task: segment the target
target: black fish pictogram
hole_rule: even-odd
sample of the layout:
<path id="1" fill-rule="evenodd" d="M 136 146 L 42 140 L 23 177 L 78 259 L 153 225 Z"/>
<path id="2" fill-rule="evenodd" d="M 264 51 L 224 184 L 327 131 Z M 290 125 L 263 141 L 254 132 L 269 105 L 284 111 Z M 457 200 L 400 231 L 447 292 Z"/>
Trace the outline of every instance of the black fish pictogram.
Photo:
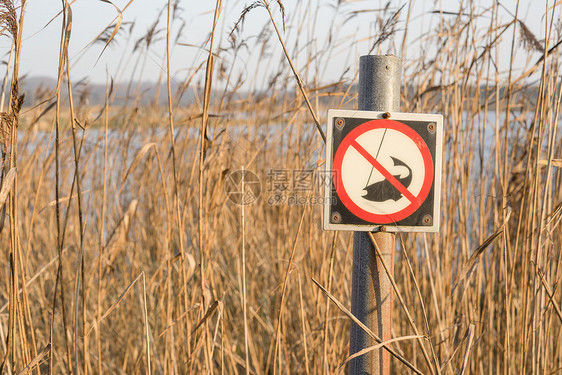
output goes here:
<path id="1" fill-rule="evenodd" d="M 399 200 L 402 196 L 402 193 L 386 179 L 382 180 L 367 186 L 363 189 L 367 192 L 363 197 L 365 199 L 376 202 L 382 202 L 391 199 L 395 201 Z M 406 188 L 408 188 L 412 179 L 412 171 L 410 167 L 400 160 L 391 156 L 394 166 L 405 166 L 408 170 L 408 174 L 404 177 L 400 177 L 400 174 L 396 175 L 392 175 Z"/>

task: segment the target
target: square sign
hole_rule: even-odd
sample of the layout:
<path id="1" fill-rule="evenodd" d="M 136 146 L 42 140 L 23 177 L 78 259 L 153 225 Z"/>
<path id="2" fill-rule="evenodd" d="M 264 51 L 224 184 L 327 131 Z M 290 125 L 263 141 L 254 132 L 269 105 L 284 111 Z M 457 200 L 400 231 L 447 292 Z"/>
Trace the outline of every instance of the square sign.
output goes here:
<path id="1" fill-rule="evenodd" d="M 331 175 L 331 183 L 325 186 L 324 229 L 330 230 L 374 231 L 383 228 L 390 232 L 437 232 L 439 227 L 443 123 L 443 115 L 343 110 L 328 110 L 328 132 L 326 154 L 326 175 Z"/>

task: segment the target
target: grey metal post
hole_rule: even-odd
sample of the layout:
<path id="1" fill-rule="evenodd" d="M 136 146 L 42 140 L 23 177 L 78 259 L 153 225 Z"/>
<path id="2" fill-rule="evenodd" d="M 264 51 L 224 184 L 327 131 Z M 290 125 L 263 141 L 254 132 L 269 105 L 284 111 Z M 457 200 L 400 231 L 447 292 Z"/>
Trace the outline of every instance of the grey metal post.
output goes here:
<path id="1" fill-rule="evenodd" d="M 392 286 L 382 264 L 376 255 L 375 250 L 367 232 L 354 232 L 354 241 L 352 280 L 352 313 L 384 341 L 391 338 L 392 318 Z M 390 55 L 380 56 L 368 55 L 360 57 L 358 106 L 358 110 L 388 111 L 400 111 L 401 59 Z M 390 354 L 385 350 L 381 348 L 350 361 L 349 368 L 349 375 L 377 374 L 388 375 L 390 370 Z M 386 263 L 393 271 L 395 247 L 395 234 L 381 231 L 374 233 L 374 237 L 385 259 Z M 363 349 L 376 344 L 359 326 L 352 322 L 350 333 L 350 355 Z"/>

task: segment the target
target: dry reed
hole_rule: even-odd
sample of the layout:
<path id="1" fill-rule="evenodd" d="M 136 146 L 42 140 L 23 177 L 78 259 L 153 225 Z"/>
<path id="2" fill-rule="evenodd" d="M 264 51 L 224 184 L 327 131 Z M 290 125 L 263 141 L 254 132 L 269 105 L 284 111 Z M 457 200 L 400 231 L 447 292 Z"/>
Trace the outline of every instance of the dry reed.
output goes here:
<path id="1" fill-rule="evenodd" d="M 339 1 L 334 7 L 329 34 L 324 40 L 314 35 L 323 1 L 303 1 L 291 9 L 281 1 L 256 1 L 234 16 L 225 11 L 230 3 L 216 0 L 206 42 L 192 41 L 187 34 L 174 37 L 185 25 L 178 1 L 169 0 L 144 36 L 137 39 L 127 27 L 126 12 L 114 6 L 118 15 L 91 46 L 108 55 L 117 41 L 134 49 L 107 78 L 102 103 L 81 100 L 68 63 L 72 24 L 72 2 L 52 12 L 61 25 L 58 85 L 39 94 L 36 106 L 24 101 L 18 80 L 25 4 L 0 1 L 0 24 L 13 46 L 5 82 L 11 82 L 0 124 L 0 249 L 3 260 L 0 277 L 0 373 L 56 374 L 161 373 L 329 374 L 344 371 L 348 360 L 349 314 L 352 235 L 321 231 L 320 182 L 313 179 L 303 190 L 298 173 L 320 178 L 323 165 L 323 115 L 327 108 L 355 108 L 356 62 L 364 46 L 375 54 L 400 50 L 404 57 L 402 111 L 444 113 L 445 122 L 441 228 L 438 235 L 400 234 L 393 283 L 396 297 L 392 341 L 376 343 L 392 352 L 392 373 L 478 374 L 559 373 L 562 368 L 562 291 L 562 194 L 560 106 L 562 96 L 560 2 L 545 10 L 544 35 L 536 36 L 520 16 L 519 6 L 510 10 L 497 3 L 480 10 L 471 1 L 456 10 L 423 13 L 433 24 L 419 35 L 409 27 L 416 17 L 405 7 L 369 9 Z M 228 176 L 239 169 L 254 172 L 261 181 L 261 196 L 242 208 L 227 199 Z M 166 67 L 157 81 L 166 83 L 166 105 L 143 97 L 146 58 L 157 48 Z M 199 46 L 200 55 L 179 83 L 170 66 L 175 48 Z M 369 35 L 340 36 L 336 30 L 365 13 L 377 17 Z M 325 64 L 343 52 L 351 56 L 341 77 L 327 77 Z M 253 21 L 264 25 L 257 35 L 247 35 L 242 26 Z M 247 76 L 240 67 L 249 61 L 260 61 Z M 160 27 L 160 16 L 166 17 L 166 27 Z"/>

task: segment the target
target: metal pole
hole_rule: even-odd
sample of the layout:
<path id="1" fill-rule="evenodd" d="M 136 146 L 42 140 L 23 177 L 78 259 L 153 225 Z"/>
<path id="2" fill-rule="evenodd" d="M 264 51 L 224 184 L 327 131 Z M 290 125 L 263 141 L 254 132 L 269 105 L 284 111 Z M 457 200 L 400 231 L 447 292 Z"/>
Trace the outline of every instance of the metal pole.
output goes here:
<path id="1" fill-rule="evenodd" d="M 384 341 L 391 339 L 392 317 L 392 286 L 381 262 L 377 257 L 373 246 L 367 232 L 354 232 L 354 241 L 352 280 L 352 300 L 351 312 Z M 401 59 L 390 55 L 380 56 L 368 55 L 360 57 L 358 106 L 358 110 L 386 111 L 400 111 Z M 390 354 L 382 348 L 356 358 L 349 362 L 349 375 L 375 374 L 386 375 L 390 373 Z M 374 233 L 374 238 L 392 272 L 393 271 L 395 248 L 395 234 L 381 231 Z M 350 355 L 377 344 L 359 326 L 352 322 L 350 333 Z"/>

